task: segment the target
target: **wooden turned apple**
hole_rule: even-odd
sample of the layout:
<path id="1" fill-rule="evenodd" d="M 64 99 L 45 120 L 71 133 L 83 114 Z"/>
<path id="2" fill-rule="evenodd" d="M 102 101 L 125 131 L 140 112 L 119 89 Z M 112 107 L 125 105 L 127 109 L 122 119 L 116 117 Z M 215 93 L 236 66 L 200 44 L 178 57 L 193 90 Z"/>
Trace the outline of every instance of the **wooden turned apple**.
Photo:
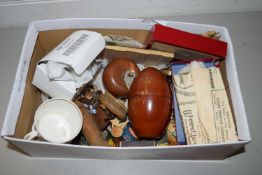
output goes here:
<path id="1" fill-rule="evenodd" d="M 135 62 L 129 59 L 125 58 L 115 58 L 108 64 L 104 70 L 102 77 L 103 82 L 106 89 L 112 94 L 116 97 L 125 97 L 128 95 L 129 89 L 124 79 L 125 79 L 126 74 L 129 74 L 133 76 L 136 76 L 139 72 L 140 71 Z"/>

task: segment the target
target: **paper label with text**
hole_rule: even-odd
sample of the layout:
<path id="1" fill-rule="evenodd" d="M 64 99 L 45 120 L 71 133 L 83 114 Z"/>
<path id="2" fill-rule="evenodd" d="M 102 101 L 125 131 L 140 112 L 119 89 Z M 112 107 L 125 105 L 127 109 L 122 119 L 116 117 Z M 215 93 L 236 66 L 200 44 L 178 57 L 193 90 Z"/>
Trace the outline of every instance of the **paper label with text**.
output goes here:
<path id="1" fill-rule="evenodd" d="M 206 135 L 201 124 L 201 122 L 198 113 L 196 99 L 193 83 L 192 74 L 190 73 L 183 73 L 185 74 L 181 74 L 173 76 L 175 85 L 176 95 L 177 100 L 181 118 L 182 118 L 182 122 L 184 127 L 184 131 L 186 136 L 187 144 L 195 144 L 208 143 L 207 140 Z"/>
<path id="2" fill-rule="evenodd" d="M 193 69 L 189 72 L 173 76 L 174 84 L 176 92 L 176 96 L 181 116 L 183 123 L 187 141 L 189 145 L 190 144 L 212 143 L 219 142 L 234 141 L 238 139 L 232 113 L 230 107 L 228 99 L 219 68 L 214 67 L 209 68 L 199 68 Z"/>

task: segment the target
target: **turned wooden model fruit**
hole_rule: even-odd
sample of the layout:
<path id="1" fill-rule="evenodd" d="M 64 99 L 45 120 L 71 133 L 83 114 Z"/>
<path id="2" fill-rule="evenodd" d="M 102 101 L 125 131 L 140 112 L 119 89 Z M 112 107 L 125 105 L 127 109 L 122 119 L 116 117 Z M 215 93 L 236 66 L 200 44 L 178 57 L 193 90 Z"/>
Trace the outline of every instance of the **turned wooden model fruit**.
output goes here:
<path id="1" fill-rule="evenodd" d="M 169 85 L 164 76 L 159 70 L 150 67 L 143 70 L 134 80 L 130 88 L 130 91 L 128 97 L 128 115 L 133 129 L 138 137 L 152 139 L 161 137 L 164 133 L 167 127 L 168 123 L 170 119 L 171 111 L 172 100 L 171 91 Z"/>
<path id="2" fill-rule="evenodd" d="M 137 75 L 139 73 L 139 69 L 134 61 L 124 58 L 115 58 L 108 64 L 104 70 L 102 77 L 105 88 L 112 94 L 116 97 L 125 97 L 128 95 L 129 89 L 127 86 L 125 81 L 124 80 L 125 75 L 128 74 L 132 75 L 133 76 Z"/>

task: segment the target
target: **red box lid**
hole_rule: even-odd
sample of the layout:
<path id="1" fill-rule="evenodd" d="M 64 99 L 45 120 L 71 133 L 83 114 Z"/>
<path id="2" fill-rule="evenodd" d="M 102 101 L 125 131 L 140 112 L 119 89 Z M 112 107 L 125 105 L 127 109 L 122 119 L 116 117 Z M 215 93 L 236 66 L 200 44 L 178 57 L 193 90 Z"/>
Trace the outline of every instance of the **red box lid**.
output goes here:
<path id="1" fill-rule="evenodd" d="M 221 58 L 225 58 L 227 54 L 227 43 L 222 41 L 210 38 L 205 37 L 200 35 L 191 33 L 176 29 L 168 27 L 158 24 L 156 24 L 153 29 L 152 33 L 149 39 L 149 47 L 154 49 L 161 50 L 170 51 L 175 53 L 175 58 L 183 59 L 186 58 L 202 58 L 208 57 Z"/>

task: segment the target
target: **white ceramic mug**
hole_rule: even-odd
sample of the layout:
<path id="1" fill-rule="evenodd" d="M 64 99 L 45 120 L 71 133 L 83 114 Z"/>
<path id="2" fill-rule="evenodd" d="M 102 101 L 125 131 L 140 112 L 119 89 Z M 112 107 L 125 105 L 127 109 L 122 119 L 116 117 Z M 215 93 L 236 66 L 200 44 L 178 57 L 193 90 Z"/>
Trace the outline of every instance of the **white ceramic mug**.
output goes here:
<path id="1" fill-rule="evenodd" d="M 64 99 L 54 98 L 56 99 L 51 99 L 44 102 L 39 106 L 35 114 L 34 118 L 34 122 L 32 126 L 32 131 L 25 136 L 24 139 L 31 140 L 38 136 L 42 137 L 44 140 L 55 143 L 65 143 L 69 142 L 75 138 L 79 133 L 81 131 L 83 119 L 82 114 L 80 110 L 76 104 L 71 101 Z"/>

